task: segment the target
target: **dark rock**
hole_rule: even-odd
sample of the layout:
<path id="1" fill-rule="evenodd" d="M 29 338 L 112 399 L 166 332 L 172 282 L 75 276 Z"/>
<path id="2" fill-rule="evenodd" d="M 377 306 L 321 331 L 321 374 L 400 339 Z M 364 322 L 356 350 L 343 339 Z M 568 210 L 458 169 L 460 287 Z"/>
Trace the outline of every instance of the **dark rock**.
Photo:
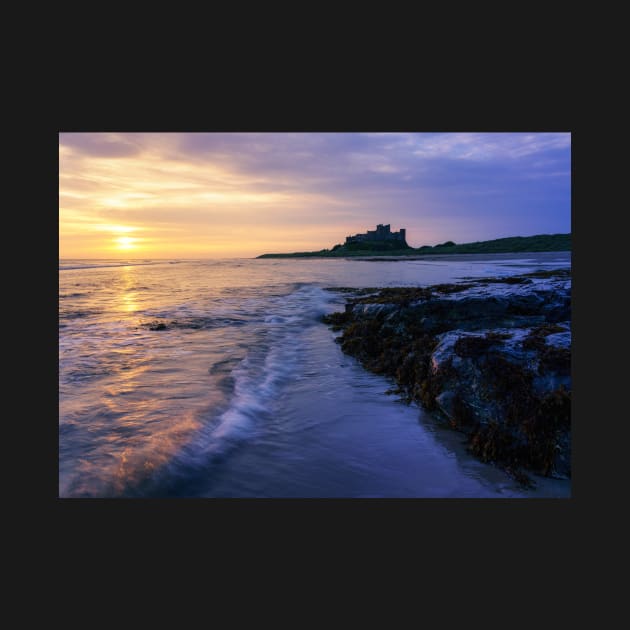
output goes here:
<path id="1" fill-rule="evenodd" d="M 149 330 L 155 331 L 159 331 L 166 330 L 169 328 L 163 323 L 157 323 L 149 326 Z"/>
<path id="2" fill-rule="evenodd" d="M 368 295 L 349 297 L 344 313 L 334 313 L 322 319 L 335 329 L 344 331 L 337 339 L 343 351 L 355 357 L 369 370 L 392 377 L 396 383 L 396 389 L 408 402 L 417 401 L 451 426 L 467 434 L 470 451 L 481 460 L 501 465 L 524 484 L 530 483 L 522 468 L 544 475 L 570 476 L 571 331 L 569 319 L 559 319 L 570 314 L 570 274 L 561 270 L 556 272 L 542 271 L 515 277 L 524 281 L 495 282 L 476 282 L 428 287 L 386 288 Z"/>

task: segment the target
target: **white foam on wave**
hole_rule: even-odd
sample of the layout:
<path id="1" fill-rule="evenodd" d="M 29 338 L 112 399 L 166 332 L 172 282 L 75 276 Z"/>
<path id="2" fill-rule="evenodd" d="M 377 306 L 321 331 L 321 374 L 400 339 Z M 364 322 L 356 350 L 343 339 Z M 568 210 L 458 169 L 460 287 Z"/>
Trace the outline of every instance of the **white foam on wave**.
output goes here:
<path id="1" fill-rule="evenodd" d="M 290 316 L 286 317 L 278 315 L 271 315 L 269 316 L 265 316 L 264 323 L 269 324 L 284 324 L 288 323 L 290 324 L 299 322 L 300 318 L 297 316 Z"/>
<path id="2" fill-rule="evenodd" d="M 300 348 L 295 342 L 296 327 L 303 328 L 316 322 L 316 316 L 324 313 L 331 296 L 318 287 L 307 285 L 301 287 L 289 295 L 272 301 L 276 307 L 280 307 L 280 311 L 266 316 L 264 320 L 268 327 L 267 338 L 270 342 L 266 353 L 262 362 L 249 355 L 231 372 L 235 382 L 234 391 L 230 406 L 222 415 L 218 426 L 213 432 L 213 437 L 230 437 L 230 427 L 238 434 L 246 427 L 253 428 L 257 419 L 270 411 L 270 403 L 275 400 L 282 385 L 288 381 L 295 372 L 295 367 L 299 358 Z"/>
<path id="3" fill-rule="evenodd" d="M 271 298 L 269 306 L 272 311 L 264 319 L 265 326 L 260 334 L 260 344 L 253 344 L 249 354 L 230 371 L 235 386 L 227 408 L 200 430 L 194 441 L 185 447 L 172 463 L 186 467 L 207 467 L 214 457 L 224 455 L 242 441 L 251 438 L 263 428 L 284 385 L 288 383 L 295 373 L 302 349 L 295 341 L 295 336 L 298 331 L 317 322 L 317 317 L 326 312 L 327 306 L 334 296 L 318 287 L 306 284 L 288 295 Z"/>

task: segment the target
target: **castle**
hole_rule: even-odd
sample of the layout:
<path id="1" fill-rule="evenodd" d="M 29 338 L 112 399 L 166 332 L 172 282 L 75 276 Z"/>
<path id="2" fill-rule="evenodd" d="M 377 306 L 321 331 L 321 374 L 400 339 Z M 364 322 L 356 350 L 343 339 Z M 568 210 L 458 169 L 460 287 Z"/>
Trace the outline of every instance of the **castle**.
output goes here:
<path id="1" fill-rule="evenodd" d="M 362 242 L 398 241 L 403 245 L 406 245 L 406 229 L 402 228 L 397 232 L 390 232 L 390 224 L 384 225 L 380 224 L 376 226 L 376 230 L 368 230 L 367 233 L 361 234 L 357 234 L 353 236 L 347 236 L 345 242 L 346 244 Z"/>

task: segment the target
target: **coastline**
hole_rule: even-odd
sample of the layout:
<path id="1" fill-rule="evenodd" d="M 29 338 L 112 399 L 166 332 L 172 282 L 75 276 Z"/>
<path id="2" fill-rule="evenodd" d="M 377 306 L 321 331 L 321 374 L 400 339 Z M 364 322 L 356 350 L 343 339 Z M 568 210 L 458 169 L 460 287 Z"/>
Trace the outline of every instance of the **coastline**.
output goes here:
<path id="1" fill-rule="evenodd" d="M 524 237 L 518 236 L 469 243 L 457 244 L 449 242 L 434 246 L 425 245 L 417 248 L 410 247 L 405 243 L 403 248 L 396 245 L 397 241 L 349 243 L 336 245 L 331 249 L 322 249 L 317 251 L 284 253 L 268 253 L 257 256 L 258 259 L 273 258 L 335 258 L 376 257 L 403 258 L 422 257 L 440 255 L 497 254 L 516 254 L 550 252 L 566 252 L 572 250 L 571 239 L 571 233 L 564 234 L 542 234 Z"/>
<path id="2" fill-rule="evenodd" d="M 571 334 L 571 271 L 567 268 L 511 276 L 474 279 L 427 287 L 405 287 L 374 289 L 330 288 L 346 295 L 345 310 L 321 318 L 339 335 L 336 339 L 344 353 L 354 357 L 367 370 L 390 378 L 396 385 L 387 393 L 398 395 L 408 403 L 416 402 L 440 423 L 466 435 L 468 451 L 478 459 L 502 468 L 526 488 L 535 486 L 531 475 L 571 480 L 571 385 L 570 362 Z"/>
<path id="3" fill-rule="evenodd" d="M 258 256 L 252 260 L 308 260 L 315 259 L 319 261 L 329 260 L 340 261 L 382 262 L 441 261 L 485 262 L 520 259 L 531 257 L 535 257 L 541 262 L 554 261 L 560 256 L 565 256 L 571 253 L 571 250 L 541 251 L 503 252 L 438 254 L 380 255 L 367 254 L 361 255 L 339 256 L 294 256 L 290 254 Z"/>

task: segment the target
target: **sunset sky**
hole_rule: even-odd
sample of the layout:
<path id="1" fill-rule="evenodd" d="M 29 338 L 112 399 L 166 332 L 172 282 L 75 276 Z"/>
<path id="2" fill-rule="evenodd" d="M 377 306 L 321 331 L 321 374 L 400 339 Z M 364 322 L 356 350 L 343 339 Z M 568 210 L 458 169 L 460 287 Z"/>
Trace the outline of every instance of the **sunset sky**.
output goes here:
<path id="1" fill-rule="evenodd" d="M 392 231 L 406 227 L 408 244 L 415 247 L 451 240 L 460 243 L 505 237 L 571 232 L 571 133 L 59 133 L 59 253 L 61 258 L 187 258 L 252 257 L 263 253 L 319 250 L 344 241 L 346 236 L 374 228 L 377 223 L 390 223 Z"/>

